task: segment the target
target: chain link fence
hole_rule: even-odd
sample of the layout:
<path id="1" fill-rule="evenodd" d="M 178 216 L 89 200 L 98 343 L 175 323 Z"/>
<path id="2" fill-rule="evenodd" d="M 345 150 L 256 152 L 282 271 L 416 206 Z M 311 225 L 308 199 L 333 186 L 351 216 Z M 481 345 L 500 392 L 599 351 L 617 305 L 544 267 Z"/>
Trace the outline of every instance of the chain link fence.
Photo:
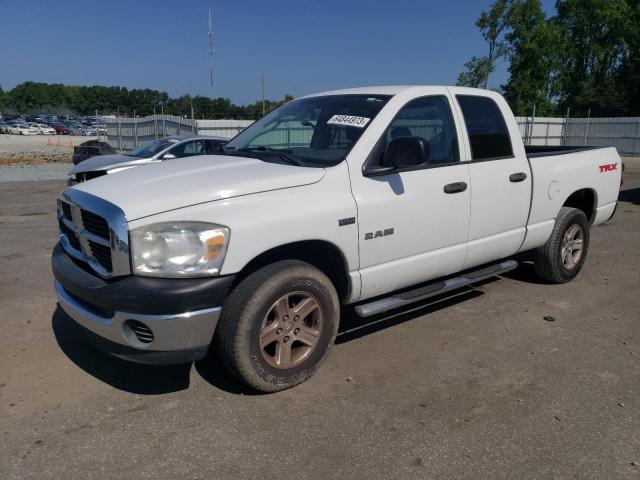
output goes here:
<path id="1" fill-rule="evenodd" d="M 516 117 L 522 137 L 526 145 L 567 146 L 612 146 L 617 148 L 620 154 L 629 155 L 640 155 L 640 117 L 596 118 L 523 117 Z M 156 115 L 140 118 L 123 117 L 106 119 L 107 140 L 110 145 L 121 151 L 132 149 L 158 138 L 175 135 L 204 135 L 231 138 L 254 122 L 250 120 L 193 120 L 171 115 Z M 309 129 L 301 128 L 299 132 L 288 129 L 274 131 L 274 135 L 281 135 L 283 144 L 291 145 L 296 143 L 297 137 L 305 138 L 310 134 Z"/>
<path id="2" fill-rule="evenodd" d="M 573 146 L 599 146 L 603 147 L 610 146 L 616 147 L 620 154 L 629 155 L 640 155 L 640 117 L 594 118 L 568 118 L 546 117 L 517 117 L 521 134 L 526 145 Z"/>
<path id="3" fill-rule="evenodd" d="M 139 118 L 123 117 L 105 119 L 107 131 L 107 142 L 116 149 L 122 151 L 136 148 L 156 139 L 167 136 L 186 135 L 201 135 L 231 138 L 241 131 L 254 121 L 248 120 L 193 120 L 171 115 L 156 115 Z"/>

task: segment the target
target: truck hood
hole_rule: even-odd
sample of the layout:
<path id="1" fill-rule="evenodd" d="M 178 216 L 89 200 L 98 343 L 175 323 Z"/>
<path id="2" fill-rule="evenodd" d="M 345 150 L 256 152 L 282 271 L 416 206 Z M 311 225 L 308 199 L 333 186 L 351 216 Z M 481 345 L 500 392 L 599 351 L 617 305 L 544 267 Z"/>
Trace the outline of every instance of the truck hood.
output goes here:
<path id="1" fill-rule="evenodd" d="M 133 166 L 151 162 L 153 160 L 138 157 L 134 157 L 120 154 L 111 154 L 109 155 L 100 155 L 92 157 L 80 163 L 70 170 L 70 174 L 73 175 L 80 173 L 95 171 L 105 171 L 116 167 Z"/>
<path id="2" fill-rule="evenodd" d="M 265 162 L 257 159 L 231 156 L 210 155 L 179 159 L 179 161 L 155 162 L 144 168 L 128 169 L 78 184 L 72 188 L 100 197 L 120 207 L 129 221 L 175 209 L 228 198 L 269 191 L 311 184 L 320 181 L 324 175 L 324 169 L 303 167 Z"/>

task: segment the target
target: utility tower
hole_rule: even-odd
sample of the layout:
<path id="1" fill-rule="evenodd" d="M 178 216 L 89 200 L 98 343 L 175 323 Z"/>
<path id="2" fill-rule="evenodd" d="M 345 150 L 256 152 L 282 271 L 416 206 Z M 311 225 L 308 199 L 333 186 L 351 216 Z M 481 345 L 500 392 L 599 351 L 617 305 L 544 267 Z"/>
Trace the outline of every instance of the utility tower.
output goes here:
<path id="1" fill-rule="evenodd" d="M 210 94 L 212 100 L 213 98 L 213 44 L 213 29 L 211 10 L 211 0 L 209 1 L 208 18 L 208 45 L 209 67 L 209 72 Z"/>

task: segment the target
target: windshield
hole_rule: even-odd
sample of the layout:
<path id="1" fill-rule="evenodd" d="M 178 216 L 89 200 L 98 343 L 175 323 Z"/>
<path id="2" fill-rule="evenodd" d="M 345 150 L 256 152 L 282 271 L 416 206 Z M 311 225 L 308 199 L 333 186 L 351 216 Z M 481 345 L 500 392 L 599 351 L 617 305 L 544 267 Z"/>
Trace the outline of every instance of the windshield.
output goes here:
<path id="1" fill-rule="evenodd" d="M 235 151 L 250 152 L 259 158 L 267 160 L 273 157 L 275 161 L 306 166 L 325 166 L 337 164 L 342 161 L 366 128 L 391 97 L 381 95 L 326 95 L 291 101 L 252 124 L 223 147 L 228 155 Z"/>
<path id="2" fill-rule="evenodd" d="M 153 156 L 158 153 L 167 148 L 171 145 L 176 143 L 180 140 L 173 138 L 162 138 L 153 141 L 140 147 L 136 149 L 130 150 L 124 154 L 128 156 L 145 158 Z"/>

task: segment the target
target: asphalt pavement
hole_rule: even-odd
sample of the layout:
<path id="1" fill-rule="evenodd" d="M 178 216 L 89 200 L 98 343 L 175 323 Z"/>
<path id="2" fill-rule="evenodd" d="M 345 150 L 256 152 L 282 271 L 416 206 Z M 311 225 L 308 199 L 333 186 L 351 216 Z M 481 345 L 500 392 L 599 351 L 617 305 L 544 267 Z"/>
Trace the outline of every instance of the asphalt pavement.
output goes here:
<path id="1" fill-rule="evenodd" d="M 461 292 L 363 323 L 346 308 L 338 341 L 324 365 L 312 379 L 292 389 L 273 395 L 258 395 L 242 387 L 226 373 L 213 357 L 190 366 L 158 367 L 131 364 L 102 354 L 76 335 L 67 316 L 56 305 L 49 262 L 56 239 L 55 199 L 64 187 L 64 181 L 0 182 L 0 479 L 324 479 L 638 479 L 640 471 L 640 160 L 628 160 L 618 211 L 609 223 L 593 229 L 588 259 L 580 276 L 567 285 L 548 285 L 538 280 L 527 263 L 505 276 Z"/>

